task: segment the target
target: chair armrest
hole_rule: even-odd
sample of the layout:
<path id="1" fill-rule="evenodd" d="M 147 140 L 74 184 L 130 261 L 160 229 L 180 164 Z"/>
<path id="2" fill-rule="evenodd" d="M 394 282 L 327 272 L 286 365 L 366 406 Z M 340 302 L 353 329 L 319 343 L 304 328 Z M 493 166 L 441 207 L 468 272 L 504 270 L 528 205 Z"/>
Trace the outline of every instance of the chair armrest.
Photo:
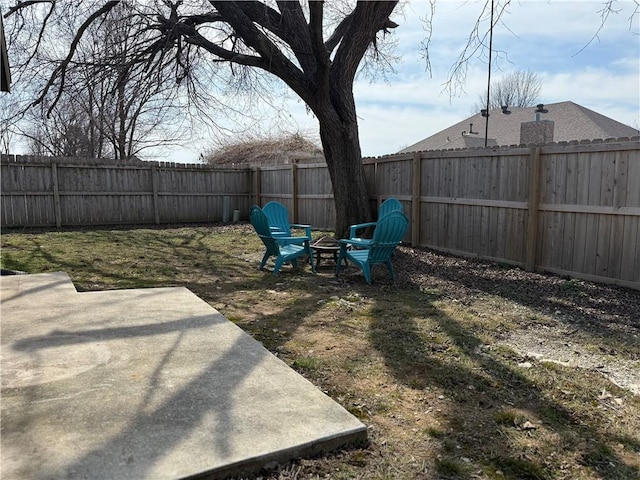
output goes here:
<path id="1" fill-rule="evenodd" d="M 284 231 L 282 228 L 275 226 L 269 226 L 272 236 L 277 237 L 279 238 L 284 236 L 285 237 L 289 236 L 289 233 Z"/>
<path id="2" fill-rule="evenodd" d="M 349 245 L 363 248 L 367 248 L 370 247 L 371 243 L 372 243 L 370 239 L 341 239 L 340 242 L 341 246 L 343 245 L 347 246 Z"/>
<path id="3" fill-rule="evenodd" d="M 284 245 L 291 244 L 299 244 L 308 243 L 309 239 L 305 236 L 299 236 L 295 237 L 287 236 L 286 237 L 274 236 L 273 238 L 280 244 Z"/>
<path id="4" fill-rule="evenodd" d="M 350 232 L 349 237 L 352 238 L 356 238 L 357 236 L 357 230 L 360 230 L 365 228 L 372 227 L 376 226 L 377 222 L 369 222 L 367 223 L 358 224 L 352 225 L 350 227 Z"/>
<path id="5" fill-rule="evenodd" d="M 308 238 L 311 239 L 311 225 L 303 224 L 291 224 L 290 226 L 291 228 L 300 229 L 304 229 Z"/>

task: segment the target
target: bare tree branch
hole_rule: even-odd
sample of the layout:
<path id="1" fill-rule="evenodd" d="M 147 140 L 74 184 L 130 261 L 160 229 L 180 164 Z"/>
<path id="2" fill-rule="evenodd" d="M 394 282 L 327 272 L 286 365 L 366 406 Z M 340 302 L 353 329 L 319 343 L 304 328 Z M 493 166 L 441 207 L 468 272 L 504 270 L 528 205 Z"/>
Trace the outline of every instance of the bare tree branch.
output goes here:
<path id="1" fill-rule="evenodd" d="M 426 38 L 421 42 L 421 47 L 422 55 L 425 61 L 425 65 L 426 71 L 428 71 L 430 76 L 432 76 L 432 70 L 430 58 L 430 47 L 432 39 L 433 31 L 433 21 L 435 14 L 436 0 L 429 0 L 430 10 L 429 15 L 424 17 L 423 22 L 425 25 Z"/>
<path id="2" fill-rule="evenodd" d="M 333 33 L 327 40 L 325 43 L 325 47 L 329 54 L 335 49 L 342 40 L 346 32 L 349 28 L 351 23 L 353 20 L 353 12 L 344 18 L 338 25 L 335 29 Z"/>
<path id="3" fill-rule="evenodd" d="M 324 6 L 322 2 L 316 1 L 310 3 L 310 19 L 308 29 L 310 33 L 310 42 L 318 72 L 316 76 L 317 88 L 320 95 L 326 98 L 328 97 L 328 74 L 330 62 L 330 52 L 325 48 L 325 44 L 323 40 L 323 28 Z"/>
<path id="4" fill-rule="evenodd" d="M 594 41 L 599 40 L 599 36 L 608 19 L 611 14 L 617 14 L 622 10 L 613 8 L 617 0 L 606 0 L 602 9 L 598 11 L 601 17 L 600 24 L 593 35 L 587 43 L 575 53 L 571 56 L 574 57 L 578 55 L 591 45 Z M 640 7 L 638 0 L 634 0 L 635 8 L 629 19 L 631 25 L 632 20 L 638 12 Z"/>
<path id="5" fill-rule="evenodd" d="M 501 79 L 491 83 L 489 103 L 489 110 L 498 109 L 503 106 L 522 108 L 529 107 L 537 104 L 542 86 L 541 78 L 534 72 L 517 70 L 504 75 Z M 478 94 L 478 100 L 472 110 L 477 113 L 482 109 L 487 107 L 487 93 Z"/>
<path id="6" fill-rule="evenodd" d="M 6 18 L 20 10 L 37 4 L 48 3 L 53 7 L 55 3 L 55 0 L 28 0 L 24 1 L 20 1 L 14 6 L 8 9 L 7 13 L 4 14 L 4 18 Z"/>
<path id="7" fill-rule="evenodd" d="M 488 48 L 488 44 L 487 40 L 490 30 L 494 28 L 496 24 L 500 22 L 505 11 L 511 2 L 511 0 L 506 0 L 502 3 L 498 0 L 497 11 L 494 15 L 493 23 L 484 31 L 481 30 L 482 21 L 488 18 L 488 13 L 491 10 L 492 0 L 485 0 L 481 14 L 478 17 L 469 35 L 464 49 L 458 57 L 448 75 L 449 80 L 444 85 L 444 90 L 449 92 L 452 97 L 460 89 L 461 89 L 467 74 L 469 62 L 481 51 Z"/>
<path id="8" fill-rule="evenodd" d="M 262 57 L 263 62 L 259 67 L 274 74 L 280 78 L 305 101 L 310 100 L 309 93 L 301 70 L 296 67 L 268 37 L 257 28 L 241 7 L 242 2 L 211 1 L 212 5 L 223 15 L 227 22 L 237 33 L 246 45 L 253 49 Z"/>
<path id="9" fill-rule="evenodd" d="M 270 3 L 253 0 L 241 1 L 210 0 L 206 2 L 185 2 L 181 0 L 159 0 L 144 2 L 125 0 L 107 2 L 84 0 L 96 9 L 78 28 L 65 18 L 58 18 L 57 28 L 64 33 L 73 28 L 72 40 L 65 56 L 49 76 L 34 103 L 49 106 L 49 114 L 65 92 L 73 89 L 72 78 L 80 68 L 75 56 L 90 40 L 84 35 L 93 25 L 97 27 L 113 14 L 106 14 L 119 3 L 131 11 L 132 22 L 121 36 L 113 39 L 114 44 L 121 43 L 123 48 L 89 60 L 88 64 L 105 72 L 104 92 L 94 92 L 100 102 L 112 95 L 114 99 L 109 118 L 95 118 L 94 123 L 108 126 L 114 151 L 121 157 L 136 151 L 132 133 L 137 127 L 138 117 L 154 106 L 130 102 L 134 97 L 144 101 L 145 95 L 128 84 L 130 79 L 140 80 L 153 93 L 153 82 L 167 85 L 166 74 L 175 77 L 175 86 L 185 86 L 189 96 L 204 95 L 199 90 L 208 79 L 198 80 L 205 70 L 215 81 L 223 77 L 227 88 L 257 88 L 250 85 L 262 81 L 262 72 L 268 72 L 283 82 L 301 98 L 319 121 L 320 135 L 334 188 L 337 221 L 336 234 L 347 235 L 349 225 L 371 219 L 371 211 L 361 159 L 353 84 L 356 74 L 367 58 L 384 60 L 381 37 L 397 26 L 389 17 L 399 1 L 358 1 L 346 11 L 312 0 L 308 2 L 276 0 Z M 325 14 L 335 10 L 337 14 L 334 34 L 325 42 Z M 80 4 L 59 2 L 54 5 L 74 11 Z M 222 62 L 230 66 L 230 70 L 214 68 Z M 44 102 L 55 93 L 51 106 Z M 48 53 L 43 43 L 43 53 Z"/>
<path id="10" fill-rule="evenodd" d="M 352 85 L 358 67 L 367 49 L 376 42 L 376 34 L 381 31 L 385 31 L 398 25 L 388 19 L 399 1 L 378 1 L 376 2 L 359 2 L 353 12 L 353 17 L 336 52 L 332 71 L 333 77 L 347 85 Z"/>
<path id="11" fill-rule="evenodd" d="M 113 9 L 121 0 L 111 0 L 98 10 L 91 15 L 80 27 L 70 46 L 69 51 L 66 57 L 56 69 L 45 86 L 40 96 L 33 103 L 34 106 L 41 103 L 54 83 L 59 74 L 60 83 L 56 97 L 52 105 L 47 112 L 50 114 L 52 108 L 59 99 L 63 92 L 67 67 L 71 61 L 76 51 L 78 45 L 85 32 L 92 23 L 96 19 Z"/>
<path id="12" fill-rule="evenodd" d="M 606 5 L 597 13 L 601 13 L 601 22 L 596 31 L 589 41 L 581 48 L 571 56 L 574 57 L 578 55 L 583 51 L 592 43 L 599 38 L 600 33 L 604 27 L 608 18 L 611 13 L 618 13 L 620 10 L 614 10 L 613 7 L 614 0 L 607 0 L 604 5 Z"/>

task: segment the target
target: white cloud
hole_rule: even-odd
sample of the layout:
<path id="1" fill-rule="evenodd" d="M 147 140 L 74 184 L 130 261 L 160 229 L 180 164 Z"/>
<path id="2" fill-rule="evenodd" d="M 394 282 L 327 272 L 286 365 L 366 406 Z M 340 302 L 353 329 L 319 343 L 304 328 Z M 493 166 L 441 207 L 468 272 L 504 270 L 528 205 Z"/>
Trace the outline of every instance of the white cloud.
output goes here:
<path id="1" fill-rule="evenodd" d="M 573 72 L 543 73 L 544 97 L 549 99 L 548 103 L 559 101 L 570 100 L 628 125 L 633 126 L 638 121 L 640 113 L 640 92 L 639 79 L 636 73 L 626 72 L 618 73 L 602 69 L 587 68 L 581 71 Z"/>
<path id="2" fill-rule="evenodd" d="M 363 156 L 379 156 L 393 153 L 422 139 L 431 134 L 441 130 L 443 124 L 448 126 L 458 122 L 469 114 L 465 113 L 461 118 L 460 112 L 439 108 L 434 108 L 430 110 L 421 109 L 410 106 L 394 107 L 384 107 L 374 105 L 359 109 L 359 118 L 360 138 Z"/>

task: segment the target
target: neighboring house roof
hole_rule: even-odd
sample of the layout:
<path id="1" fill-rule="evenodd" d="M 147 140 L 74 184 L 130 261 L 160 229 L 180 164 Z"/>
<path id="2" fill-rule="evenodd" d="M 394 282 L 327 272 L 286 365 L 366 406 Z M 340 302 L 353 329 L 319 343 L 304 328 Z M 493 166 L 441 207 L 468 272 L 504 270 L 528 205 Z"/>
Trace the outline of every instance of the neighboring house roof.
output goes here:
<path id="1" fill-rule="evenodd" d="M 549 113 L 539 114 L 539 120 L 553 121 L 553 142 L 589 140 L 638 136 L 640 131 L 575 103 L 568 101 L 543 105 Z M 486 120 L 479 113 L 448 128 L 403 149 L 398 153 L 429 150 L 484 147 Z M 487 146 L 506 145 L 519 145 L 526 142 L 521 142 L 521 124 L 536 121 L 536 107 L 517 108 L 509 107 L 511 115 L 502 114 L 500 109 L 490 110 Z M 470 133 L 472 124 L 473 133 Z"/>
<path id="2" fill-rule="evenodd" d="M 4 28 L 2 22 L 2 16 L 0 13 L 0 91 L 9 92 L 10 88 L 11 78 L 9 68 L 9 63 L 4 34 Z"/>

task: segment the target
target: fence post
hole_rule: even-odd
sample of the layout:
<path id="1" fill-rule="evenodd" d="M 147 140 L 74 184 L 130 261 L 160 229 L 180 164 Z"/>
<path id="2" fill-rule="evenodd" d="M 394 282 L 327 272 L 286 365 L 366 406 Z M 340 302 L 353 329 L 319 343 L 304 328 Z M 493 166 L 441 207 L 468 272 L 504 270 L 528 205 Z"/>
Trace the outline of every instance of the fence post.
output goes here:
<path id="1" fill-rule="evenodd" d="M 530 173 L 529 192 L 528 221 L 526 243 L 526 251 L 525 270 L 534 272 L 536 264 L 538 237 L 539 210 L 540 196 L 540 180 L 542 164 L 540 147 L 534 147 L 530 149 Z"/>
<path id="2" fill-rule="evenodd" d="M 292 163 L 292 187 L 293 209 L 293 223 L 298 223 L 298 166 L 296 163 Z"/>
<path id="3" fill-rule="evenodd" d="M 231 200 L 229 196 L 223 196 L 223 202 L 222 221 L 223 223 L 227 223 L 229 222 L 230 214 L 230 200 Z"/>
<path id="4" fill-rule="evenodd" d="M 411 243 L 412 247 L 418 246 L 420 242 L 420 216 L 421 170 L 421 155 L 418 151 L 413 154 L 412 165 L 412 201 L 411 208 L 412 206 L 411 215 Z"/>
<path id="5" fill-rule="evenodd" d="M 379 168 L 379 162 L 375 160 L 374 167 L 374 181 L 375 187 L 376 207 L 376 211 L 375 215 L 377 215 L 377 212 L 381 203 L 380 197 L 381 185 L 380 187 Z M 377 220 L 377 216 L 375 219 Z"/>
<path id="6" fill-rule="evenodd" d="M 251 169 L 254 175 L 252 183 L 254 200 L 254 204 L 260 206 L 261 204 L 261 172 L 260 167 L 255 167 Z"/>
<path id="7" fill-rule="evenodd" d="M 55 213 L 56 227 L 59 228 L 62 226 L 61 211 L 61 205 L 59 191 L 58 174 L 56 161 L 51 163 L 52 172 L 52 176 L 54 195 L 54 209 Z"/>
<path id="8" fill-rule="evenodd" d="M 160 224 L 159 204 L 158 185 L 158 172 L 157 165 L 152 165 L 152 180 L 153 202 L 154 216 L 156 225 Z"/>

